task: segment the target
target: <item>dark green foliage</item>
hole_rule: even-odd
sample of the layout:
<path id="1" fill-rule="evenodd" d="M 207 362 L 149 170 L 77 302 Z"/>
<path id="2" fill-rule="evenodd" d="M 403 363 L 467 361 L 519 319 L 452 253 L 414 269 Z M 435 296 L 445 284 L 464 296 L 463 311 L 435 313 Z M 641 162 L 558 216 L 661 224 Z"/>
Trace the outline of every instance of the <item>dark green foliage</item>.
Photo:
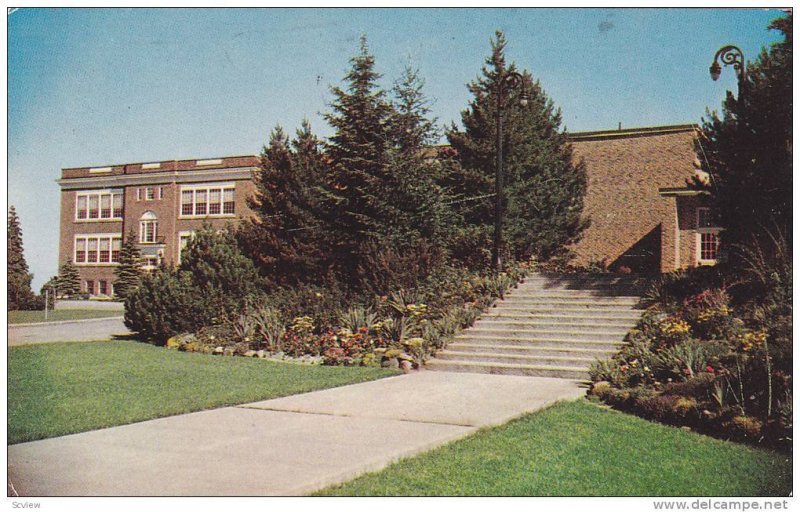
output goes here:
<path id="1" fill-rule="evenodd" d="M 747 65 L 747 77 L 737 98 L 729 91 L 722 107 L 722 118 L 712 111 L 703 122 L 702 136 L 698 141 L 698 152 L 704 167 L 711 177 L 709 188 L 720 225 L 726 229 L 722 233 L 723 243 L 730 247 L 740 244 L 750 244 L 754 240 L 768 243 L 766 230 L 787 234 L 791 248 L 792 204 L 792 107 L 793 102 L 792 79 L 792 13 L 773 21 L 769 28 L 779 30 L 784 36 L 784 40 L 761 52 L 756 59 Z"/>
<path id="2" fill-rule="evenodd" d="M 192 332 L 214 320 L 212 309 L 195 285 L 191 275 L 185 272 L 176 272 L 160 269 L 151 274 L 145 274 L 142 278 L 139 286 L 128 295 L 125 301 L 125 325 L 144 338 L 163 344 L 170 336 L 182 332 Z"/>
<path id="3" fill-rule="evenodd" d="M 120 250 L 119 263 L 114 272 L 116 278 L 114 284 L 114 291 L 117 296 L 121 298 L 126 298 L 139 285 L 142 273 L 141 264 L 141 252 L 137 246 L 136 235 L 131 229 L 122 244 Z"/>
<path id="4" fill-rule="evenodd" d="M 217 232 L 209 226 L 204 226 L 188 244 L 183 254 L 179 271 L 189 273 L 205 302 L 217 302 L 219 307 L 218 316 L 227 316 L 239 310 L 243 299 L 261 292 L 261 281 L 253 262 L 241 252 L 233 235 L 227 231 Z"/>
<path id="5" fill-rule="evenodd" d="M 529 72 L 523 72 L 523 83 L 529 97 L 527 107 L 519 104 L 519 90 L 509 91 L 503 104 L 504 116 L 503 136 L 505 189 L 504 226 L 505 252 L 519 258 L 535 257 L 545 259 L 559 252 L 578 237 L 585 226 L 581 219 L 586 182 L 583 163 L 573 163 L 572 150 L 566 134 L 561 128 L 561 115 L 542 89 L 538 81 L 534 82 Z M 506 42 L 503 32 L 497 32 L 492 44 L 492 55 L 487 59 L 480 78 L 468 85 L 473 97 L 468 108 L 462 112 L 463 132 L 453 124 L 447 135 L 460 160 L 462 171 L 457 175 L 446 177 L 444 182 L 466 198 L 491 195 L 495 192 L 496 123 L 498 104 L 498 83 L 511 73 L 517 71 L 513 64 L 507 66 L 504 53 Z M 492 230 L 494 215 L 494 197 L 457 203 L 459 212 L 467 223 L 486 232 Z"/>
<path id="6" fill-rule="evenodd" d="M 247 300 L 261 292 L 261 281 L 253 262 L 241 253 L 232 235 L 227 232 L 218 233 L 208 226 L 203 227 L 185 249 L 180 267 L 176 270 L 162 268 L 150 275 L 143 276 L 140 285 L 129 294 L 125 302 L 125 325 L 145 338 L 161 344 L 174 334 L 185 332 L 196 332 L 200 327 L 227 322 L 240 312 Z"/>
<path id="7" fill-rule="evenodd" d="M 271 131 L 269 144 L 262 149 L 260 169 L 256 177 L 256 194 L 250 200 L 250 206 L 258 214 L 240 225 L 237 237 L 246 254 L 254 259 L 264 275 L 273 283 L 290 285 L 302 282 L 319 273 L 325 265 L 325 257 L 321 249 L 319 225 L 313 214 L 316 209 L 316 189 L 325 171 L 320 150 L 321 143 L 311 131 L 310 126 L 306 120 L 291 144 L 279 125 Z"/>
<path id="8" fill-rule="evenodd" d="M 71 259 L 67 259 L 60 268 L 56 283 L 56 289 L 59 295 L 72 296 L 78 294 L 80 291 L 80 281 L 78 269 Z"/>
<path id="9" fill-rule="evenodd" d="M 377 83 L 381 76 L 374 69 L 374 58 L 368 51 L 366 39 L 362 37 L 360 53 L 351 59 L 352 68 L 345 77 L 346 88 L 333 87 L 334 98 L 326 118 L 335 131 L 325 149 L 332 167 L 320 192 L 322 199 L 321 220 L 329 229 L 329 245 L 336 269 L 348 279 L 352 278 L 365 253 L 365 244 L 376 244 L 401 251 L 414 246 L 421 240 L 434 238 L 440 230 L 445 215 L 441 208 L 441 193 L 435 183 L 432 164 L 427 164 L 422 151 L 426 143 L 434 139 L 433 122 L 427 119 L 427 102 L 421 92 L 422 83 L 415 71 L 407 70 L 395 88 L 396 104 L 392 104 Z"/>
<path id="10" fill-rule="evenodd" d="M 33 277 L 29 270 L 24 255 L 21 225 L 15 209 L 12 205 L 8 213 L 7 238 L 7 300 L 7 310 L 30 309 L 33 305 L 34 295 L 30 285 Z"/>

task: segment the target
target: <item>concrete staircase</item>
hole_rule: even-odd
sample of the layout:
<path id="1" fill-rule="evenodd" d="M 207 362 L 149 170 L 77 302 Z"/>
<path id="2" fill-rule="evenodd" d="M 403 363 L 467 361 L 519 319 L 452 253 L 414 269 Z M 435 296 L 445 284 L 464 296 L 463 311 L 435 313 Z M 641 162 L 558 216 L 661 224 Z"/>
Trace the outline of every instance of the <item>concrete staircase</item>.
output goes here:
<path id="1" fill-rule="evenodd" d="M 643 279 L 629 276 L 574 274 L 534 274 L 509 293 L 504 300 L 500 300 L 471 327 L 460 334 L 443 350 L 427 363 L 426 368 L 433 370 L 568 378 L 587 380 L 589 365 L 596 360 L 607 358 L 618 351 L 627 332 L 635 326 L 642 312 L 636 308 L 647 282 Z"/>

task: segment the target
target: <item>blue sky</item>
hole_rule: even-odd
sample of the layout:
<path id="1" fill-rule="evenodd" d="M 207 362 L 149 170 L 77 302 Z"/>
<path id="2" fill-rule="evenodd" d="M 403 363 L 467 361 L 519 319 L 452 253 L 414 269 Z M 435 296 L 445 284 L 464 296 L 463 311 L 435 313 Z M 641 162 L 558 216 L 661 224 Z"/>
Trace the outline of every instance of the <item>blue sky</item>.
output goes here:
<path id="1" fill-rule="evenodd" d="M 387 88 L 408 62 L 419 69 L 427 82 L 425 90 L 442 125 L 457 122 L 470 97 L 465 84 L 476 77 L 489 51 L 489 39 L 497 28 L 507 33 L 507 57 L 534 74 L 562 112 L 566 129 L 576 131 L 659 125 L 699 122 L 707 107 L 718 108 L 726 89 L 736 90 L 733 70 L 725 69 L 719 82 L 711 82 L 707 71 L 716 50 L 725 43 L 737 44 L 751 61 L 762 48 L 780 37 L 765 27 L 781 12 L 762 9 L 334 9 L 20 9 L 8 16 L 8 202 L 16 207 L 23 227 L 26 260 L 34 274 L 34 289 L 57 272 L 59 191 L 55 181 L 64 167 L 258 153 L 276 122 L 292 132 L 306 116 L 319 136 L 331 133 L 319 115 L 327 110 L 330 84 L 339 84 L 358 45 L 359 34 L 365 33 Z"/>

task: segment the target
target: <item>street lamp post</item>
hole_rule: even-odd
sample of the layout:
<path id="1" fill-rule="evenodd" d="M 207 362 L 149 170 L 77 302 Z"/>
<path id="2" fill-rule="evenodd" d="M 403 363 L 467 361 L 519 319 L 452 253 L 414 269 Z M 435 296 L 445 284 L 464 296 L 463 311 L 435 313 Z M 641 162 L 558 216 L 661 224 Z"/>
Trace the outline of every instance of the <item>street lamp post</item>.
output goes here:
<path id="1" fill-rule="evenodd" d="M 501 252 L 502 242 L 502 220 L 504 196 L 503 153 L 503 115 L 506 105 L 508 93 L 516 89 L 520 89 L 519 100 L 521 106 L 527 106 L 528 98 L 522 74 L 513 71 L 507 72 L 502 71 L 496 82 L 496 128 L 495 132 L 496 138 L 495 194 L 495 219 L 493 253 L 492 258 L 495 271 L 499 274 L 502 270 Z"/>
<path id="2" fill-rule="evenodd" d="M 726 66 L 731 65 L 736 73 L 738 81 L 738 88 L 739 96 L 741 97 L 746 81 L 746 66 L 743 53 L 738 47 L 731 45 L 725 45 L 716 52 L 713 62 L 709 69 L 711 77 L 714 81 L 718 80 L 722 69 L 719 62 Z"/>

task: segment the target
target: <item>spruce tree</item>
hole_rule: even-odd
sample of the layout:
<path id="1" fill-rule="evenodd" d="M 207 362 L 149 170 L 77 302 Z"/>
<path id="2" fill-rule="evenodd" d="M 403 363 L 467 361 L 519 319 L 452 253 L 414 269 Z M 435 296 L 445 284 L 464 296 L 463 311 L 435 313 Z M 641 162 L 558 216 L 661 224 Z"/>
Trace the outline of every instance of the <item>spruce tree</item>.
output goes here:
<path id="1" fill-rule="evenodd" d="M 8 213 L 7 238 L 7 277 L 8 283 L 7 306 L 8 310 L 26 309 L 35 298 L 31 287 L 32 275 L 29 271 L 24 255 L 21 225 L 15 209 L 12 205 Z"/>
<path id="2" fill-rule="evenodd" d="M 126 237 L 121 245 L 118 265 L 114 271 L 115 276 L 114 289 L 115 295 L 120 298 L 126 298 L 139 285 L 142 274 L 141 263 L 141 252 L 137 245 L 137 238 L 133 230 L 130 230 Z"/>
<path id="3" fill-rule="evenodd" d="M 504 106 L 504 222 L 503 238 L 507 245 L 504 252 L 519 258 L 535 257 L 545 259 L 557 254 L 577 239 L 585 225 L 581 218 L 586 181 L 583 165 L 573 161 L 572 150 L 567 135 L 561 128 L 561 113 L 530 74 L 525 70 L 522 75 L 529 102 L 524 106 L 519 103 L 520 89 L 509 91 Z M 473 97 L 467 109 L 462 112 L 463 131 L 453 125 L 447 135 L 460 160 L 462 172 L 445 178 L 445 182 L 453 189 L 460 190 L 463 201 L 457 206 L 466 223 L 478 229 L 472 234 L 483 241 L 488 241 L 494 218 L 495 159 L 496 155 L 495 138 L 498 82 L 512 72 L 517 72 L 514 64 L 507 65 L 505 58 L 506 39 L 503 33 L 498 31 L 491 43 L 492 53 L 482 70 L 482 76 L 468 85 Z"/>
<path id="4" fill-rule="evenodd" d="M 393 88 L 393 111 L 390 120 L 390 135 L 394 145 L 389 164 L 391 169 L 389 180 L 392 202 L 401 218 L 393 223 L 406 228 L 395 243 L 401 245 L 401 249 L 418 245 L 421 239 L 435 246 L 440 246 L 448 217 L 444 201 L 444 194 L 436 179 L 440 172 L 441 166 L 431 148 L 438 138 L 435 118 L 430 117 L 430 104 L 423 92 L 424 82 L 417 69 L 407 66 Z"/>
<path id="5" fill-rule="evenodd" d="M 71 259 L 67 259 L 67 261 L 60 267 L 56 282 L 56 289 L 59 295 L 65 295 L 70 296 L 75 295 L 80 292 L 80 279 L 78 269 Z"/>
<path id="6" fill-rule="evenodd" d="M 260 168 L 255 177 L 256 193 L 249 200 L 250 206 L 257 214 L 241 224 L 237 233 L 237 237 L 245 253 L 252 258 L 270 281 L 279 284 L 292 284 L 306 280 L 317 274 L 322 264 L 322 252 L 316 230 L 318 223 L 313 214 L 316 204 L 314 189 L 321 179 L 324 167 L 319 149 L 320 141 L 312 134 L 309 122 L 305 120 L 294 141 L 290 143 L 282 128 L 278 125 L 271 131 L 269 144 L 262 149 Z"/>
<path id="7" fill-rule="evenodd" d="M 366 242 L 390 239 L 404 227 L 394 224 L 401 216 L 395 207 L 392 195 L 394 188 L 390 185 L 391 173 L 389 158 L 392 147 L 390 124 L 393 111 L 385 93 L 377 83 L 381 76 L 374 69 L 374 57 L 369 53 L 366 38 L 362 36 L 359 54 L 351 59 L 352 67 L 345 77 L 346 88 L 332 87 L 335 100 L 331 103 L 332 111 L 324 116 L 335 131 L 326 147 L 326 154 L 330 161 L 331 169 L 322 188 L 324 222 L 330 226 L 332 250 L 340 269 L 346 272 L 353 269 L 361 254 L 360 246 Z"/>
<path id="8" fill-rule="evenodd" d="M 746 77 L 736 98 L 729 90 L 723 105 L 722 118 L 715 112 L 709 113 L 703 124 L 702 135 L 698 141 L 698 156 L 711 178 L 705 187 L 711 192 L 711 201 L 717 213 L 719 224 L 726 229 L 721 233 L 723 244 L 735 248 L 738 244 L 765 243 L 778 232 L 791 243 L 793 205 L 792 168 L 792 106 L 793 102 L 792 79 L 793 66 L 792 51 L 792 13 L 773 21 L 768 28 L 782 32 L 784 40 L 763 51 L 746 68 Z"/>

